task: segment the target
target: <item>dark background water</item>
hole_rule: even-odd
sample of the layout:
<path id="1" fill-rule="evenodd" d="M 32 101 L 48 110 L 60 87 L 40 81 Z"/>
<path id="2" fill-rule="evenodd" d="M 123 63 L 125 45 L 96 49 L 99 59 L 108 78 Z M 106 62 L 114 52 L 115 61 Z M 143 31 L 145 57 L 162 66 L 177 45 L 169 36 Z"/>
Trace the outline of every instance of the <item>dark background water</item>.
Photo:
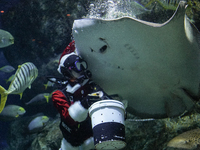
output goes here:
<path id="1" fill-rule="evenodd" d="M 6 134 L 9 128 L 9 122 L 6 122 L 0 121 L 0 149 L 3 149 L 6 145 L 7 147 L 6 138 Z M 8 87 L 6 84 L 6 83 L 4 79 L 7 79 L 8 78 L 10 73 L 8 74 L 0 71 L 0 85 L 6 88 Z M 8 63 L 3 54 L 3 52 L 1 49 L 0 54 L 0 67 L 7 65 Z"/>
<path id="2" fill-rule="evenodd" d="M 15 6 L 16 6 L 19 1 L 20 0 L 0 0 L 0 29 L 4 29 L 3 25 L 2 27 L 1 16 L 5 13 L 10 9 Z M 8 146 L 6 140 L 6 136 L 8 129 L 9 131 L 9 126 L 10 122 L 6 122 L 0 121 L 0 150 L 2 150 L 6 147 Z M 8 83 L 7 85 L 5 79 L 7 79 L 14 73 L 5 73 L 0 71 L 0 85 L 7 89 L 9 85 Z M 0 51 L 0 67 L 2 67 L 9 64 L 5 57 L 3 52 L 7 49 L 5 48 L 1 48 Z M 16 96 L 18 95 L 9 95 L 9 101 L 7 101 L 7 104 L 20 104 L 20 102 L 16 100 Z"/>

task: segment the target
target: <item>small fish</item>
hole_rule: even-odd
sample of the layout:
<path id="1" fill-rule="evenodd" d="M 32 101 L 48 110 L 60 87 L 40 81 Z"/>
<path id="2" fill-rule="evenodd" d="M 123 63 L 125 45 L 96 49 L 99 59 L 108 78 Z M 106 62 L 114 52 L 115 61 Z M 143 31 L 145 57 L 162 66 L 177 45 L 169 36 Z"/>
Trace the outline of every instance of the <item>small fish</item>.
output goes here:
<path id="1" fill-rule="evenodd" d="M 42 104 L 50 102 L 49 101 L 50 94 L 48 93 L 42 93 L 37 95 L 28 102 L 27 101 L 26 105 L 37 105 Z"/>
<path id="2" fill-rule="evenodd" d="M 16 69 L 15 68 L 9 65 L 7 65 L 2 67 L 1 66 L 0 71 L 8 73 L 12 72 Z"/>
<path id="3" fill-rule="evenodd" d="M 50 81 L 49 81 L 45 84 L 44 85 L 46 90 L 49 86 L 50 87 L 54 86 L 55 83 Z M 55 80 L 56 82 L 56 79 Z"/>
<path id="4" fill-rule="evenodd" d="M 49 117 L 45 116 L 37 116 L 39 117 L 34 117 L 36 118 L 32 119 L 28 126 L 29 133 L 30 132 L 36 132 L 42 130 L 40 129 L 44 129 L 43 128 L 46 124 L 47 121 L 48 123 Z"/>
<path id="5" fill-rule="evenodd" d="M 0 29 L 0 48 L 3 48 L 8 46 L 14 44 L 14 37 L 8 32 L 4 30 Z"/>
<path id="6" fill-rule="evenodd" d="M 200 129 L 198 128 L 199 129 L 195 129 L 188 131 L 187 131 L 175 137 L 171 140 L 169 142 L 167 145 L 169 147 L 177 148 L 186 149 L 196 149 L 200 147 L 198 147 L 200 144 Z"/>
<path id="7" fill-rule="evenodd" d="M 27 87 L 31 88 L 31 85 L 32 83 L 36 78 L 38 74 L 38 70 L 34 64 L 30 62 L 28 62 L 18 66 L 18 70 L 17 70 L 13 79 L 8 89 L 9 90 L 4 89 L 1 85 L 0 88 L 1 99 L 0 108 L 0 113 L 1 113 L 4 107 L 7 100 L 7 96 L 10 94 L 19 94 L 21 100 L 23 92 Z"/>
<path id="8" fill-rule="evenodd" d="M 16 74 L 11 75 L 8 79 L 4 79 L 6 80 L 6 83 L 10 82 L 14 79 L 14 75 Z"/>
<path id="9" fill-rule="evenodd" d="M 18 117 L 23 115 L 23 113 L 24 115 L 26 111 L 25 110 L 23 107 L 15 105 L 7 105 L 0 114 L 0 120 L 8 121 L 18 118 Z"/>

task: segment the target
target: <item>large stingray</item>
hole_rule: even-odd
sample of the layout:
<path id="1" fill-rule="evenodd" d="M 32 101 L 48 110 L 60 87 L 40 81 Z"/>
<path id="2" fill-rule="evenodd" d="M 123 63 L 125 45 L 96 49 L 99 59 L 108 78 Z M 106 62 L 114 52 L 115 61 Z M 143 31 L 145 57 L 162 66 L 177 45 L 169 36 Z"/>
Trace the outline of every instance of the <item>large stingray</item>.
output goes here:
<path id="1" fill-rule="evenodd" d="M 200 68 L 200 55 L 199 40 L 200 34 L 196 28 L 190 23 L 185 14 L 185 2 L 181 1 L 174 15 L 166 22 L 162 24 L 147 22 L 129 17 L 125 17 L 113 20 L 89 19 L 85 19 L 75 20 L 73 26 L 73 36 L 76 42 L 76 46 L 79 54 L 88 62 L 89 68 L 93 75 L 93 80 L 101 86 L 110 94 L 119 94 L 125 99 L 129 101 L 129 110 L 142 117 L 151 117 L 158 118 L 178 116 L 192 109 L 195 103 L 199 98 Z"/>

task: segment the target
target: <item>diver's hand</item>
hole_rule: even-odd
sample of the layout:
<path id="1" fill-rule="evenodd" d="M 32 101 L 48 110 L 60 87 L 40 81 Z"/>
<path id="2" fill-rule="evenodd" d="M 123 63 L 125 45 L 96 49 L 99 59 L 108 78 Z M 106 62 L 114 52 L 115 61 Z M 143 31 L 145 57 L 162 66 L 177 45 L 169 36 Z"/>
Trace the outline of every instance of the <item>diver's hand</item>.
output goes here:
<path id="1" fill-rule="evenodd" d="M 105 92 L 101 91 L 96 91 L 98 92 L 95 92 L 87 95 L 94 97 L 98 97 L 102 100 L 111 99 L 113 99 L 109 97 Z"/>
<path id="2" fill-rule="evenodd" d="M 103 97 L 104 93 L 101 91 L 97 91 L 99 92 L 95 92 L 87 95 L 90 96 L 95 97 L 93 96 L 98 97 L 100 98 Z"/>
<path id="3" fill-rule="evenodd" d="M 80 101 L 82 106 L 86 109 L 88 109 L 90 106 L 88 101 L 89 101 L 88 95 L 87 97 L 85 97 Z"/>
<path id="4" fill-rule="evenodd" d="M 100 100 L 102 100 L 97 96 L 95 96 L 89 95 L 85 97 L 80 101 L 82 106 L 87 109 L 94 103 Z"/>

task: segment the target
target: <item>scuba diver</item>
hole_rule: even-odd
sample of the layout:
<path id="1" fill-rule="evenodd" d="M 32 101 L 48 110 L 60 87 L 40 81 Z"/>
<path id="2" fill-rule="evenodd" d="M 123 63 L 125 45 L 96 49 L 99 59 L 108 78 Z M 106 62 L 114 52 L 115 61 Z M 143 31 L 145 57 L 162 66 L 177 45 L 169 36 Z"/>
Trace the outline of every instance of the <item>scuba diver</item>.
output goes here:
<path id="1" fill-rule="evenodd" d="M 76 54 L 75 49 L 75 43 L 73 40 L 66 48 L 63 52 L 61 56 L 59 61 L 58 72 L 63 75 L 65 79 L 64 81 L 60 81 L 60 85 L 59 89 L 52 93 L 52 98 L 53 104 L 60 114 L 61 118 L 60 129 L 62 132 L 64 138 L 62 139 L 61 146 L 59 150 L 87 150 L 94 149 L 94 142 L 91 121 L 91 119 L 88 114 L 88 109 L 92 103 L 96 102 L 103 99 L 111 99 L 100 87 L 91 80 L 92 73 L 88 70 L 87 62 L 82 59 L 81 57 Z"/>

